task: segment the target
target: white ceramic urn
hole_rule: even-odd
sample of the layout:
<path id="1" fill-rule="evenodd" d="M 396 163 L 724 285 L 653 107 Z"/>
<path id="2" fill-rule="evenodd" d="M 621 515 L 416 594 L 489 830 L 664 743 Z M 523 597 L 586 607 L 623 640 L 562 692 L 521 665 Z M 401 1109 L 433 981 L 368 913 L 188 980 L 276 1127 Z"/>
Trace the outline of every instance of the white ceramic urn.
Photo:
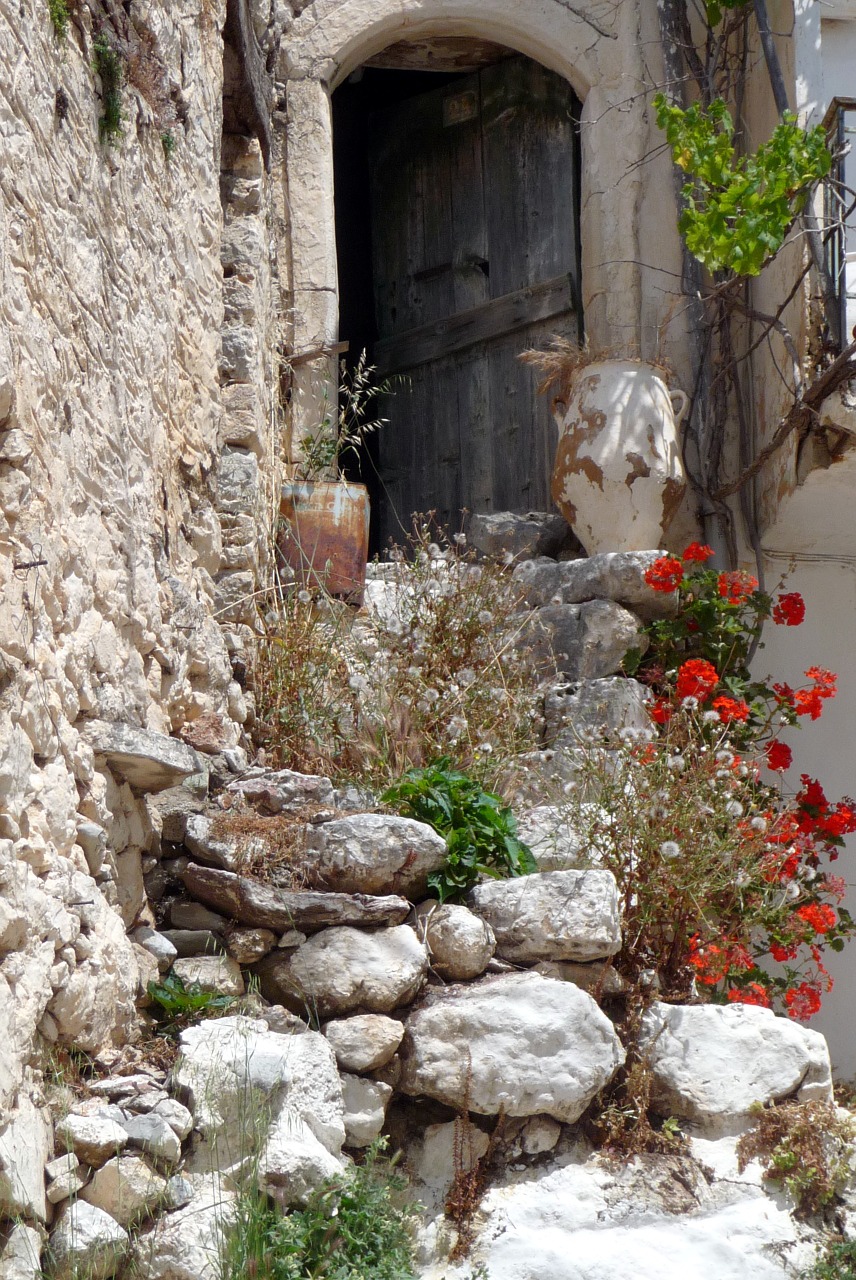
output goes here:
<path id="1" fill-rule="evenodd" d="M 643 550 L 662 546 L 664 535 L 685 493 L 687 481 L 681 458 L 679 428 L 689 400 L 683 391 L 669 391 L 656 368 L 643 363 L 618 359 L 589 363 L 574 374 L 568 401 L 553 404 L 560 435 L 552 477 L 552 499 L 588 552 Z"/>

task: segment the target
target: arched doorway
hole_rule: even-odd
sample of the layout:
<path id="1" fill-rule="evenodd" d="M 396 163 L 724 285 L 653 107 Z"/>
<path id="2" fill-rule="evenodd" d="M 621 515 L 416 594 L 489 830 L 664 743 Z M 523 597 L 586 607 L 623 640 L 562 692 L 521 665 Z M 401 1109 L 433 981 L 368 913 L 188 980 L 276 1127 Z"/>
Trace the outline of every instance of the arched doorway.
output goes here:
<path id="1" fill-rule="evenodd" d="M 374 439 L 368 479 L 373 491 L 375 549 L 409 529 L 411 512 L 435 510 L 440 523 L 457 529 L 462 511 L 550 509 L 549 475 L 556 436 L 548 404 L 536 397 L 533 373 L 518 360 L 521 351 L 559 333 L 578 339 L 582 330 L 580 286 L 578 102 L 567 80 L 507 48 L 479 40 L 441 39 L 393 46 L 353 73 L 332 97 L 340 338 L 348 342 L 352 358 L 365 347 L 380 376 L 400 378 L 396 393 L 380 405 L 389 425 Z"/>

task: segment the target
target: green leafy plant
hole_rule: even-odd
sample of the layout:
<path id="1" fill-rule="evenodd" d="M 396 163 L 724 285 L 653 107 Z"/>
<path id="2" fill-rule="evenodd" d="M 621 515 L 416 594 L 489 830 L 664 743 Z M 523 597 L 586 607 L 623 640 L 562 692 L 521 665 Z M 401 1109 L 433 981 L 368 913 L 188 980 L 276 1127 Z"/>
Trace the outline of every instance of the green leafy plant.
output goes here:
<path id="1" fill-rule="evenodd" d="M 160 982 L 150 982 L 147 989 L 149 995 L 159 1007 L 164 1029 L 174 1029 L 195 1017 L 218 1013 L 228 1008 L 234 1003 L 235 997 L 205 990 L 197 983 L 185 984 L 177 974 L 169 974 Z"/>
<path id="2" fill-rule="evenodd" d="M 70 14 L 68 0 L 48 0 L 48 8 L 51 21 L 56 35 L 60 42 L 64 42 L 67 37 Z"/>
<path id="3" fill-rule="evenodd" d="M 367 354 L 364 348 L 352 369 L 341 361 L 337 408 L 334 412 L 329 403 L 320 423 L 315 429 L 304 434 L 301 440 L 301 456 L 296 469 L 296 478 L 309 481 L 326 478 L 331 472 L 339 476 L 346 460 L 356 460 L 367 438 L 387 423 L 388 419 L 371 416 L 372 404 L 377 396 L 391 394 L 395 388 L 396 379 L 376 380 L 376 367 L 368 363 Z"/>
<path id="4" fill-rule="evenodd" d="M 744 8 L 751 3 L 751 0 L 705 0 L 705 6 L 707 21 L 712 26 L 717 25 L 721 20 L 723 16 L 723 10 L 732 10 Z"/>
<path id="5" fill-rule="evenodd" d="M 412 1223 L 417 1207 L 406 1199 L 407 1182 L 385 1155 L 385 1139 L 379 1139 L 368 1148 L 363 1163 L 329 1181 L 313 1193 L 305 1207 L 285 1214 L 253 1186 L 248 1186 L 239 1197 L 234 1225 L 227 1230 L 223 1251 L 222 1280 L 308 1280 L 414 1280 Z"/>
<path id="6" fill-rule="evenodd" d="M 851 1173 L 849 1160 L 856 1137 L 856 1121 L 840 1114 L 833 1103 L 818 1101 L 803 1103 L 787 1102 L 770 1107 L 756 1106 L 754 1127 L 741 1136 L 737 1145 L 738 1166 L 741 1173 L 752 1158 L 759 1158 L 764 1166 L 764 1177 L 785 1187 L 796 1200 L 796 1213 L 802 1217 L 818 1214 L 831 1205 L 844 1189 Z"/>
<path id="7" fill-rule="evenodd" d="M 167 130 L 161 133 L 161 143 L 164 155 L 167 161 L 171 160 L 175 153 L 177 148 L 177 141 L 175 136 L 171 131 Z"/>
<path id="8" fill-rule="evenodd" d="M 664 130 L 676 165 L 690 177 L 683 189 L 684 206 L 679 219 L 679 228 L 691 253 L 710 271 L 729 271 L 739 276 L 755 276 L 779 250 L 796 215 L 806 206 L 812 188 L 830 171 L 831 159 L 823 126 L 803 130 L 793 113 L 786 113 L 769 138 L 753 155 L 739 155 L 734 140 L 734 124 L 723 99 L 715 99 L 707 109 L 697 103 L 686 109 L 671 104 L 661 92 L 653 100 L 659 126 Z"/>
<path id="9" fill-rule="evenodd" d="M 99 119 L 99 138 L 103 145 L 115 145 L 122 136 L 124 117 L 122 106 L 122 90 L 124 82 L 124 64 L 121 56 L 111 43 L 106 34 L 102 32 L 93 43 L 94 69 L 101 81 L 102 89 L 102 114 Z"/>
<path id="10" fill-rule="evenodd" d="M 837 1240 L 830 1243 L 810 1274 L 810 1280 L 856 1280 L 856 1241 Z"/>
<path id="11" fill-rule="evenodd" d="M 537 871 L 537 865 L 530 849 L 518 838 L 516 821 L 511 811 L 496 794 L 483 790 L 482 785 L 466 774 L 454 770 L 447 756 L 427 767 L 410 770 L 382 796 L 383 802 L 394 806 L 407 815 L 429 824 L 447 840 L 448 854 L 443 867 L 429 877 L 429 885 L 443 902 L 464 896 L 481 875 L 497 878 L 522 876 Z"/>

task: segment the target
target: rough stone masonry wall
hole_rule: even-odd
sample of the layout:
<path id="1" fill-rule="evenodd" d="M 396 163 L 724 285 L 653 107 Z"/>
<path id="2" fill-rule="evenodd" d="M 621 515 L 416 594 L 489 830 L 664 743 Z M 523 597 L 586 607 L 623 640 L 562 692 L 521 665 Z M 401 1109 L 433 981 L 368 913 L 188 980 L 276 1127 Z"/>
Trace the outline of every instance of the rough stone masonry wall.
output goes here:
<path id="1" fill-rule="evenodd" d="M 236 458 L 257 469 L 269 452 L 270 403 L 241 418 L 241 384 L 263 382 L 268 370 L 262 355 L 243 378 L 231 365 L 225 336 L 246 272 L 235 271 L 224 302 L 223 236 L 224 210 L 220 192 L 225 0 L 134 0 L 129 17 L 106 0 L 74 4 L 67 41 L 57 40 L 46 4 L 0 0 L 0 879 L 0 1211 L 44 1216 L 42 1176 L 30 1178 L 49 1139 L 39 1089 L 44 1056 L 54 1042 L 86 1049 L 133 1034 L 135 1000 L 152 973 L 150 960 L 124 934 L 144 904 L 142 871 L 156 833 L 142 793 L 202 767 L 196 753 L 166 736 L 208 723 L 225 749 L 238 743 L 246 706 L 219 623 L 238 616 L 224 607 L 224 573 L 250 576 L 262 566 L 265 490 L 257 483 L 244 506 L 234 497 Z M 93 42 L 102 25 L 143 44 L 153 83 L 123 88 L 123 136 L 110 148 L 99 143 L 100 87 L 93 65 Z M 229 139 L 226 220 L 245 229 L 264 205 L 264 179 L 249 143 Z M 262 237 L 245 307 L 263 349 L 272 320 L 274 290 Z M 177 143 L 169 156 L 161 140 L 167 127 Z"/>

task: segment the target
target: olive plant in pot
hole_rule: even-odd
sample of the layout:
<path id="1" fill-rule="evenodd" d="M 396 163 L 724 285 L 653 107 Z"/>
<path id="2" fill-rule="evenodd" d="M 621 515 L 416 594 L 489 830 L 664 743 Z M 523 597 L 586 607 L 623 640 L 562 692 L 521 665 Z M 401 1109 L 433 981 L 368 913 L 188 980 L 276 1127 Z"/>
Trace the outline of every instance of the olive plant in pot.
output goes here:
<path id="1" fill-rule="evenodd" d="M 388 420 L 370 415 L 375 397 L 392 391 L 391 381 L 375 381 L 376 370 L 363 350 L 352 369 L 341 363 L 337 406 L 330 406 L 316 427 L 302 435 L 300 460 L 295 463 L 293 477 L 282 484 L 277 547 L 283 562 L 292 569 L 302 586 L 318 588 L 356 604 L 362 603 L 368 547 L 370 506 L 367 486 L 346 479 L 343 469 L 349 461 L 356 461 L 368 436 L 377 431 Z"/>

